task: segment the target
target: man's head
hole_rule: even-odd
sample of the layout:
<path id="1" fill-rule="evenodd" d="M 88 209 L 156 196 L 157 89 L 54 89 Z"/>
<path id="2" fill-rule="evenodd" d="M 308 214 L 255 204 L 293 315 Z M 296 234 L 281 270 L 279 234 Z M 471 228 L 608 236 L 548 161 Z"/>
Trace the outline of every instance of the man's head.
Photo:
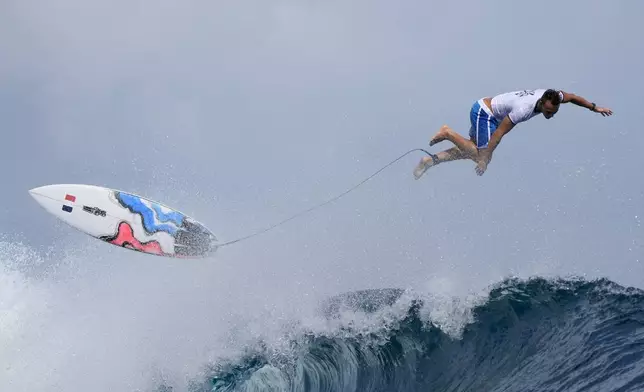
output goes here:
<path id="1" fill-rule="evenodd" d="M 537 103 L 537 110 L 542 113 L 547 119 L 551 118 L 558 112 L 561 101 L 561 97 L 559 92 L 553 89 L 547 89 Z"/>

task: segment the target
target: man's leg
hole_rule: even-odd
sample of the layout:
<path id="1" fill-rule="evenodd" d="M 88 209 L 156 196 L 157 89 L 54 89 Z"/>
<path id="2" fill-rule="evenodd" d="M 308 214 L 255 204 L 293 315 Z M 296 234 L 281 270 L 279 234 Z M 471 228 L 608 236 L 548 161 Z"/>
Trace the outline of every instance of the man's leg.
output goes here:
<path id="1" fill-rule="evenodd" d="M 429 143 L 432 146 L 444 140 L 449 140 L 459 148 L 463 153 L 468 155 L 468 157 L 476 162 L 478 155 L 478 148 L 486 148 L 492 134 L 498 125 L 498 122 L 484 105 L 483 100 L 479 100 L 472 105 L 470 112 L 470 123 L 471 125 L 469 134 L 470 141 L 463 137 L 446 125 L 442 126 Z"/>
<path id="2" fill-rule="evenodd" d="M 473 140 L 469 140 L 460 135 L 456 132 L 446 125 L 444 125 L 436 134 L 430 141 L 429 145 L 432 146 L 436 144 L 445 140 L 448 140 L 458 147 L 458 148 L 463 154 L 468 155 L 465 157 L 475 161 L 478 156 L 478 149 L 476 144 Z"/>
<path id="3" fill-rule="evenodd" d="M 441 163 L 451 161 L 463 159 L 468 159 L 469 157 L 465 154 L 457 147 L 454 147 L 447 150 L 438 153 L 434 155 L 437 160 L 432 159 L 432 157 L 426 156 L 422 158 L 416 167 L 413 172 L 415 179 L 419 179 L 424 173 L 428 169 Z"/>
<path id="4" fill-rule="evenodd" d="M 477 163 L 479 148 L 486 147 L 490 136 L 494 131 L 498 125 L 495 119 L 488 116 L 488 113 L 482 108 L 480 101 L 475 102 L 470 110 L 470 119 L 471 127 L 469 133 L 470 138 L 469 140 L 454 131 L 445 124 L 440 129 L 430 141 L 429 145 L 432 146 L 442 141 L 447 140 L 451 141 L 456 147 L 436 154 L 437 162 L 434 162 L 431 157 L 424 157 L 414 170 L 414 175 L 417 179 L 430 167 L 443 162 L 461 159 L 470 159 Z"/>

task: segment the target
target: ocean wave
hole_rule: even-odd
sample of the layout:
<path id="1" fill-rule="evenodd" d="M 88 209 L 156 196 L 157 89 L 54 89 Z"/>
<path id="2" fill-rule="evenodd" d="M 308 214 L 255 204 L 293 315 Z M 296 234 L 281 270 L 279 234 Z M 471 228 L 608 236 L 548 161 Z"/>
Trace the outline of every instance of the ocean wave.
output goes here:
<path id="1" fill-rule="evenodd" d="M 626 288 L 608 280 L 558 279 L 532 278 L 528 279 L 507 279 L 492 287 L 484 301 L 469 310 L 470 321 L 464 323 L 458 334 L 446 333 L 425 310 L 432 307 L 431 300 L 396 289 L 360 291 L 333 298 L 322 307 L 322 314 L 337 327 L 324 332 L 304 330 L 290 340 L 287 348 L 272 349 L 269 344 L 258 342 L 248 347 L 244 356 L 209 365 L 204 378 L 192 383 L 191 391 L 595 391 L 634 391 L 644 389 L 644 293 L 638 289 Z"/>

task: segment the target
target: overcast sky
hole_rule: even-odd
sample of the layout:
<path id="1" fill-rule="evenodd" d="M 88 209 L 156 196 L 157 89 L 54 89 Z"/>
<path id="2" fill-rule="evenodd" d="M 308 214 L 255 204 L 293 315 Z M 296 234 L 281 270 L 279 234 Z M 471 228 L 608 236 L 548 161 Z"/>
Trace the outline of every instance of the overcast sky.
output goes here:
<path id="1" fill-rule="evenodd" d="M 65 0 L 49 3 L 3 2 L 0 14 L 0 113 L 4 174 L 1 229 L 6 236 L 14 233 L 34 246 L 66 247 L 59 240 L 89 242 L 81 235 L 55 223 L 26 193 L 29 188 L 50 183 L 91 183 L 134 191 L 173 205 L 207 224 L 224 241 L 252 232 L 339 193 L 411 148 L 422 147 L 444 122 L 465 134 L 471 104 L 479 97 L 517 89 L 554 87 L 577 93 L 616 112 L 610 119 L 567 104 L 552 121 L 538 117 L 520 126 L 504 139 L 484 177 L 475 176 L 473 162 L 450 163 L 430 171 L 418 182 L 410 175 L 421 154 L 411 155 L 342 200 L 265 235 L 222 250 L 216 262 L 255 270 L 263 280 L 269 270 L 279 279 L 293 276 L 291 269 L 341 287 L 421 285 L 433 276 L 470 281 L 479 273 L 485 283 L 514 272 L 579 273 L 609 276 L 626 284 L 642 285 L 644 190 L 641 180 L 642 120 L 642 28 L 637 18 L 644 10 L 639 2 L 546 1 L 520 6 L 511 1 L 479 2 L 291 1 L 93 2 Z M 118 258 L 124 253 L 101 247 Z M 63 238 L 51 234 L 60 227 Z M 432 151 L 449 147 L 447 142 Z"/>

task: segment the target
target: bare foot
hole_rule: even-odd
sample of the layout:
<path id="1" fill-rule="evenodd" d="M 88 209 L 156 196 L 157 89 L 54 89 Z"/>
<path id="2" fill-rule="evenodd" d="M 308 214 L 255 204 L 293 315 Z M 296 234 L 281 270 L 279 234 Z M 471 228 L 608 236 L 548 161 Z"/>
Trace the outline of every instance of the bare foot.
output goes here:
<path id="1" fill-rule="evenodd" d="M 413 174 L 416 180 L 418 180 L 425 172 L 425 171 L 435 164 L 431 157 L 423 157 L 418 164 L 414 170 Z"/>
<path id="2" fill-rule="evenodd" d="M 441 128 L 430 141 L 429 145 L 432 146 L 443 141 L 447 139 L 451 130 L 447 125 L 443 125 Z"/>

